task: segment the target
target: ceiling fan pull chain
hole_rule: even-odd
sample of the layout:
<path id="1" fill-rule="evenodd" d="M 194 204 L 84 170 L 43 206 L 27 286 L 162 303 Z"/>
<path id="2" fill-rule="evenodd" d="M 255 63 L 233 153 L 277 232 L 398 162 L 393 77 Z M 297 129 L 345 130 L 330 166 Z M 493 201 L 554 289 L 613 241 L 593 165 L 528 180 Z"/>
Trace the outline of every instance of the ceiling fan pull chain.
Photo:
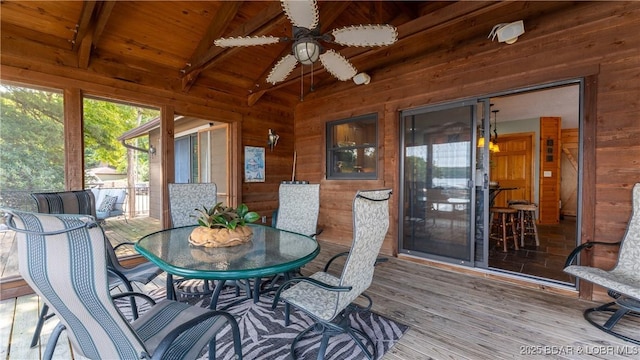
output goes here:
<path id="1" fill-rule="evenodd" d="M 303 101 L 304 83 L 304 67 L 301 63 L 300 70 L 301 68 L 301 74 L 300 78 L 301 80 L 300 91 L 301 89 L 300 96 L 300 101 Z"/>
<path id="2" fill-rule="evenodd" d="M 314 71 L 313 62 L 311 65 L 311 74 L 310 78 L 311 78 L 310 88 L 310 92 L 313 92 L 314 90 Z"/>

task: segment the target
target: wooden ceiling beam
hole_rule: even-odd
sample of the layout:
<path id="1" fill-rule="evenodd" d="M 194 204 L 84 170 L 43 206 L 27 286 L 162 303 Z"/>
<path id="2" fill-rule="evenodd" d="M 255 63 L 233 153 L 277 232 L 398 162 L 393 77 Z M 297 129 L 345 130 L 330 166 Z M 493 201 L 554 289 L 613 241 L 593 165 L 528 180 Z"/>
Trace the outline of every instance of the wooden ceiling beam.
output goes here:
<path id="1" fill-rule="evenodd" d="M 277 25 L 285 16 L 279 2 L 269 2 L 269 6 L 258 16 L 253 17 L 243 25 L 231 32 L 227 37 L 232 37 L 257 35 L 259 31 L 263 33 L 267 33 Z M 237 52 L 239 48 L 234 48 L 228 49 L 215 46 L 210 46 L 208 50 L 199 58 L 194 58 L 190 65 L 180 71 L 183 73 L 182 83 L 183 81 L 183 89 L 190 87 L 201 72 L 213 65 L 224 57 L 231 55 Z"/>
<path id="2" fill-rule="evenodd" d="M 114 1 L 105 1 L 95 6 L 88 6 L 88 2 L 85 2 L 81 18 L 79 22 L 80 25 L 78 34 L 80 39 L 80 44 L 77 48 L 78 58 L 78 67 L 86 69 L 88 68 L 91 57 L 91 52 L 93 48 L 98 41 L 107 23 L 112 10 L 116 2 Z M 88 25 L 84 25 L 87 16 L 89 17 L 89 21 Z M 91 14 L 86 16 L 89 7 L 91 10 Z"/>
<path id="3" fill-rule="evenodd" d="M 95 20 L 96 25 L 94 31 L 94 43 L 98 42 L 106 26 L 114 6 L 115 6 L 117 1 L 114 0 L 110 1 L 102 1 L 100 6 L 98 10 L 98 13 Z"/>
<path id="4" fill-rule="evenodd" d="M 80 17 L 76 23 L 76 32 L 74 40 L 72 42 L 72 51 L 78 51 L 80 47 L 82 41 L 88 34 L 92 33 L 92 19 L 96 5 L 96 1 L 83 1 L 83 7 L 81 12 Z"/>
<path id="5" fill-rule="evenodd" d="M 216 12 L 216 16 L 212 20 L 192 55 L 186 65 L 189 66 L 200 62 L 206 58 L 208 50 L 213 46 L 214 40 L 222 36 L 224 32 L 236 15 L 242 3 L 239 1 L 224 1 Z M 192 71 L 189 75 L 183 78 L 182 90 L 188 92 L 197 79 L 200 73 L 204 68 Z"/>

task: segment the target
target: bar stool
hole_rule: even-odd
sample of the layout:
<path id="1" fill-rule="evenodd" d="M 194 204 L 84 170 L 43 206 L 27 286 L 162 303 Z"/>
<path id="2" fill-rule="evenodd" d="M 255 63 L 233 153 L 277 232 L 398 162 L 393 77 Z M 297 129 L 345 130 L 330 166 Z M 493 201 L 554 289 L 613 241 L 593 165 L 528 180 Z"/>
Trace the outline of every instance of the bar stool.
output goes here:
<path id="1" fill-rule="evenodd" d="M 512 238 L 514 242 L 514 246 L 515 250 L 519 250 L 517 238 L 518 236 L 516 226 L 516 218 L 519 211 L 515 209 L 506 207 L 490 207 L 491 215 L 495 214 L 491 228 L 490 238 L 498 241 L 498 243 L 502 242 L 503 246 L 503 251 L 507 253 L 507 240 Z"/>
<path id="2" fill-rule="evenodd" d="M 529 235 L 533 235 L 535 240 L 536 246 L 540 246 L 536 225 L 536 218 L 537 204 L 515 204 L 510 206 L 513 209 L 517 210 L 518 214 L 517 219 L 521 245 L 524 247 L 524 242 L 525 236 Z"/>

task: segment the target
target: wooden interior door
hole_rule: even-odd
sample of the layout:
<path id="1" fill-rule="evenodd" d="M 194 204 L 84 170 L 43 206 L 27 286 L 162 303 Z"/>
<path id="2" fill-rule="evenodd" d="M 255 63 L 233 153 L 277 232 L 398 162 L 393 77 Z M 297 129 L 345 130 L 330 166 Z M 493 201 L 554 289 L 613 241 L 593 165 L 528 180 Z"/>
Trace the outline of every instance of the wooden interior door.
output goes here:
<path id="1" fill-rule="evenodd" d="M 509 199 L 523 199 L 528 201 L 532 201 L 533 195 L 532 189 L 533 179 L 533 133 L 520 133 L 500 136 L 498 140 L 499 152 L 492 152 L 490 155 L 490 178 L 492 182 L 498 182 L 501 188 L 517 188 L 513 190 L 505 190 L 500 192 L 496 198 L 493 206 L 505 207 Z"/>
<path id="2" fill-rule="evenodd" d="M 559 223 L 560 215 L 560 162 L 561 117 L 540 117 L 540 136 L 541 140 L 540 149 L 540 179 L 539 202 L 538 206 L 539 212 L 538 222 L 541 224 L 555 224 Z"/>
<path id="3" fill-rule="evenodd" d="M 561 129 L 561 173 L 560 180 L 561 188 L 560 193 L 561 207 L 560 205 L 561 216 L 577 216 L 578 200 L 578 182 L 579 170 L 578 166 L 579 152 L 579 128 L 572 129 Z"/>

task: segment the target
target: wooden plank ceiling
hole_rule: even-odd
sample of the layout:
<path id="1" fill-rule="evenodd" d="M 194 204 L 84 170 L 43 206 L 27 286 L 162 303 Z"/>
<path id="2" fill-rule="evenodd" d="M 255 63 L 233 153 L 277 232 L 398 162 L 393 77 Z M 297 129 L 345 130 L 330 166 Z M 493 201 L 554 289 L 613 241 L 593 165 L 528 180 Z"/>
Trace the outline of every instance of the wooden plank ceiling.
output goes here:
<path id="1" fill-rule="evenodd" d="M 270 45 L 239 48 L 219 48 L 212 43 L 218 37 L 254 35 L 292 36 L 292 26 L 284 14 L 279 2 L 271 1 L 26 1 L 2 0 L 1 7 L 2 63 L 18 67 L 38 68 L 43 66 L 68 67 L 130 82 L 186 92 L 214 90 L 245 98 L 249 104 L 256 103 L 264 93 L 292 104 L 299 100 L 301 70 L 299 64 L 285 81 L 274 86 L 265 82 L 270 70 L 279 59 L 291 51 L 291 44 L 286 42 Z M 494 24 L 536 17 L 561 6 L 563 2 L 469 2 L 393 1 L 319 1 L 321 33 L 344 26 L 358 24 L 387 23 L 398 27 L 399 41 L 390 46 L 375 48 L 345 47 L 333 44 L 323 44 L 347 57 L 359 71 L 374 74 L 396 63 L 404 63 L 435 50 L 455 47 L 478 38 L 486 38 Z M 327 73 L 318 62 L 313 68 L 313 85 L 315 89 L 332 86 L 340 82 Z M 304 66 L 305 87 L 309 87 L 311 67 Z M 357 86 L 351 82 L 345 82 L 344 86 Z"/>

